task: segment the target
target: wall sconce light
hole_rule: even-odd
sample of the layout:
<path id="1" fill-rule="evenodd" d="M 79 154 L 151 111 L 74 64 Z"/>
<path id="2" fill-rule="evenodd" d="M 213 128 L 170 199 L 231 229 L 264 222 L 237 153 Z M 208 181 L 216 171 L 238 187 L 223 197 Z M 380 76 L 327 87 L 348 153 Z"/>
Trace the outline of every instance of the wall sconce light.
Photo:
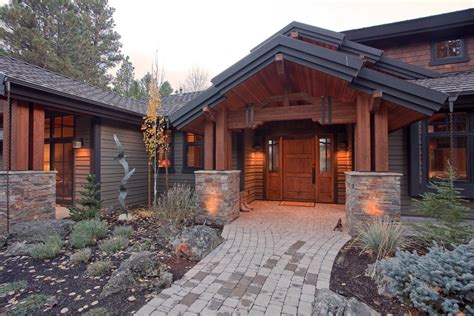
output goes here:
<path id="1" fill-rule="evenodd" d="M 72 143 L 72 147 L 75 149 L 78 149 L 82 148 L 83 143 L 83 139 L 81 138 L 75 138 Z"/>
<path id="2" fill-rule="evenodd" d="M 259 136 L 255 136 L 254 138 L 254 142 L 253 147 L 254 151 L 262 151 L 262 146 L 261 141 L 262 143 L 262 138 Z"/>

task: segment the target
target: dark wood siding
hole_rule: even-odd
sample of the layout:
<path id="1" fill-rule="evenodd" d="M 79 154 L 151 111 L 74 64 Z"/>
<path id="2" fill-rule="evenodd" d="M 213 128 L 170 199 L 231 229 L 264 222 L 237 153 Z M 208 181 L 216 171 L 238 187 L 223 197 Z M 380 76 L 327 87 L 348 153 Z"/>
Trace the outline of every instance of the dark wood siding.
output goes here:
<path id="1" fill-rule="evenodd" d="M 91 134 L 91 122 L 90 118 L 84 117 L 75 117 L 75 137 L 83 140 L 82 148 L 78 149 L 74 149 L 74 199 L 75 201 L 80 198 L 79 192 L 83 191 L 82 185 L 86 183 L 86 176 L 91 173 L 91 144 L 90 140 Z"/>
<path id="2" fill-rule="evenodd" d="M 130 168 L 136 168 L 135 174 L 131 178 L 128 183 L 128 188 L 127 205 L 138 205 L 147 204 L 148 198 L 148 171 L 147 158 L 141 132 L 139 126 L 119 124 L 114 122 L 104 121 L 101 127 L 101 196 L 105 207 L 118 206 L 118 185 L 123 176 L 123 170 L 120 164 L 114 160 L 116 153 L 116 147 L 113 138 L 114 133 L 117 135 L 125 149 Z M 170 187 L 177 183 L 185 183 L 194 186 L 194 173 L 182 173 L 183 169 L 183 133 L 174 131 L 172 138 L 174 155 L 173 164 L 169 171 L 169 185 Z M 160 193 L 166 190 L 164 169 L 159 173 L 158 188 Z"/>
<path id="3" fill-rule="evenodd" d="M 389 134 L 389 171 L 394 172 L 400 173 L 403 175 L 401 179 L 401 206 L 403 215 L 408 215 L 412 213 L 412 201 L 409 195 L 408 190 L 408 146 L 407 129 L 401 129 Z"/>

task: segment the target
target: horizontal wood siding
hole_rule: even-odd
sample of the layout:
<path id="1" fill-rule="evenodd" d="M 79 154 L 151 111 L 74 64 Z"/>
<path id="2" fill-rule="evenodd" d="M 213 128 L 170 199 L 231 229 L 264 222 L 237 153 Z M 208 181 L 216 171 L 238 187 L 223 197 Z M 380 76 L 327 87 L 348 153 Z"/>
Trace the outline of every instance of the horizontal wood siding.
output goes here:
<path id="1" fill-rule="evenodd" d="M 131 177 L 127 184 L 128 193 L 126 203 L 131 206 L 143 204 L 147 204 L 147 157 L 139 125 L 131 125 L 103 120 L 101 128 L 100 170 L 101 188 L 101 197 L 104 207 L 118 206 L 118 191 L 120 182 L 124 175 L 123 168 L 114 158 L 117 154 L 116 146 L 113 137 L 115 133 L 124 147 L 130 169 L 136 168 L 135 174 Z"/>
<path id="2" fill-rule="evenodd" d="M 351 135 L 348 135 L 348 133 L 338 133 L 336 138 L 337 140 L 337 145 L 335 150 L 336 160 L 336 203 L 340 204 L 344 204 L 346 199 L 345 182 L 345 172 L 351 171 L 353 169 L 352 162 L 352 140 Z"/>
<path id="3" fill-rule="evenodd" d="M 245 183 L 244 188 L 247 195 L 248 202 L 251 202 L 255 200 L 262 200 L 264 196 L 263 191 L 264 185 L 263 187 L 264 176 L 263 178 L 264 170 L 264 155 L 263 151 L 255 151 L 253 148 L 253 144 L 254 130 L 245 130 L 244 139 L 244 178 Z"/>
<path id="4" fill-rule="evenodd" d="M 87 117 L 75 117 L 75 138 L 80 138 L 83 142 L 81 148 L 77 149 L 73 149 L 74 153 L 74 180 L 73 184 L 74 192 L 74 201 L 81 198 L 79 193 L 84 190 L 82 186 L 87 182 L 85 177 L 91 173 L 91 153 L 92 155 L 91 146 L 91 119 Z"/>

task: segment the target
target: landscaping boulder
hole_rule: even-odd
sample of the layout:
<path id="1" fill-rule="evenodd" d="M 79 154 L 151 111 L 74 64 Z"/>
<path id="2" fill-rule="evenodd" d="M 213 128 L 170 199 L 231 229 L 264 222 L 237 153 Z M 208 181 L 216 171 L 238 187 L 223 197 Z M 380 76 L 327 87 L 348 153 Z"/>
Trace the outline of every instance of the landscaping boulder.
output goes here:
<path id="1" fill-rule="evenodd" d="M 329 315 L 340 316 L 374 315 L 380 315 L 380 314 L 364 303 L 360 302 L 354 298 L 346 298 L 338 294 L 326 289 L 322 289 L 317 291 L 313 308 L 312 316 L 325 316 Z"/>
<path id="2" fill-rule="evenodd" d="M 158 260 L 156 255 L 147 251 L 132 254 L 129 258 L 122 262 L 119 268 L 112 276 L 104 287 L 100 297 L 106 297 L 133 287 L 141 287 L 141 280 L 149 278 L 153 279 L 154 286 L 157 288 L 161 288 L 170 286 L 172 281 L 172 275 L 168 273 Z"/>
<path id="3" fill-rule="evenodd" d="M 218 231 L 210 227 L 203 225 L 197 225 L 190 227 L 185 227 L 179 236 L 173 240 L 172 244 L 177 251 L 179 250 L 179 254 L 184 256 L 188 259 L 198 261 L 202 259 L 221 243 L 225 240 L 218 234 Z"/>
<path id="4" fill-rule="evenodd" d="M 22 222 L 17 224 L 12 227 L 9 238 L 9 243 L 21 242 L 32 243 L 37 243 L 42 241 L 49 236 L 54 235 L 59 235 L 63 240 L 71 231 L 72 227 L 74 223 L 72 220 L 62 219 L 57 220 L 55 219 L 48 220 L 34 221 Z"/>
<path id="5" fill-rule="evenodd" d="M 35 244 L 28 244 L 25 242 L 14 242 L 10 244 L 9 244 L 6 251 L 4 253 L 5 256 L 23 256 L 28 255 L 29 257 L 32 248 L 33 248 Z"/>
<path id="6" fill-rule="evenodd" d="M 176 227 L 176 225 L 170 223 L 168 224 L 164 224 L 157 228 L 155 237 L 158 244 L 159 244 L 163 247 L 167 248 L 172 247 L 171 242 L 180 234 L 180 230 Z"/>

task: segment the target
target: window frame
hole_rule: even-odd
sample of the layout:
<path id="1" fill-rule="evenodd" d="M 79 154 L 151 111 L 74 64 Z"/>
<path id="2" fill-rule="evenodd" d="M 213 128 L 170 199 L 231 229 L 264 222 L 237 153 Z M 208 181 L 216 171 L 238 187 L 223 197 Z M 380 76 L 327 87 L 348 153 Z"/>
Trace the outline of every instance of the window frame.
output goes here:
<path id="1" fill-rule="evenodd" d="M 437 39 L 432 41 L 430 47 L 431 55 L 430 66 L 450 64 L 468 62 L 470 59 L 468 52 L 468 46 L 467 42 L 464 37 L 460 36 L 459 37 L 455 36 L 456 37 L 443 38 Z M 460 38 L 462 47 L 461 50 L 462 54 L 459 56 L 443 58 L 438 58 L 436 55 L 436 44 L 442 42 L 451 40 L 455 40 Z"/>
<path id="2" fill-rule="evenodd" d="M 411 125 L 409 129 L 408 164 L 409 195 L 412 197 L 419 197 L 424 193 L 428 191 L 430 182 L 429 175 L 429 146 L 428 123 L 428 118 Z M 463 132 L 453 132 L 453 136 L 467 136 L 467 179 L 455 181 L 456 187 L 462 190 L 463 197 L 470 199 L 474 198 L 474 111 L 467 109 L 460 109 L 454 112 L 467 112 L 467 131 Z M 437 132 L 437 136 L 449 136 L 449 131 L 445 132 Z M 439 113 L 448 112 L 444 111 Z"/>
<path id="3" fill-rule="evenodd" d="M 169 156 L 170 166 L 168 166 L 168 173 L 175 173 L 175 165 L 174 154 L 175 144 L 174 146 L 175 140 L 175 132 L 173 129 L 169 129 L 166 131 L 170 131 L 170 147 Z M 164 167 L 159 167 L 159 173 L 166 173 L 166 168 Z"/>
<path id="4" fill-rule="evenodd" d="M 205 152 L 204 145 L 204 136 L 196 133 L 184 132 L 183 134 L 182 132 L 183 140 L 183 166 L 182 173 L 193 173 L 196 171 L 205 169 L 204 168 L 204 154 L 205 156 L 204 150 Z M 192 134 L 201 136 L 202 137 L 201 141 L 195 142 L 194 143 L 202 146 L 202 155 L 201 153 L 202 166 L 198 167 L 192 166 L 188 166 L 188 154 L 187 156 L 188 151 L 189 143 L 187 139 L 187 134 Z"/>

